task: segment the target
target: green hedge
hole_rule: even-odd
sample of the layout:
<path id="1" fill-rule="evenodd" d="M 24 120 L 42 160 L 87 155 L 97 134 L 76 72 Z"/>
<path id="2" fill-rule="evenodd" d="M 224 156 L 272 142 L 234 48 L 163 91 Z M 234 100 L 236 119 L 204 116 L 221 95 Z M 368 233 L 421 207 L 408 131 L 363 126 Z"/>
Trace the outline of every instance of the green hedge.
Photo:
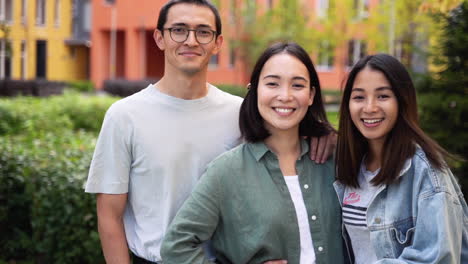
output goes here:
<path id="1" fill-rule="evenodd" d="M 0 99 L 0 173 L 0 253 L 0 262 L 51 263 L 104 263 L 97 231 L 94 196 L 84 193 L 83 186 L 85 182 L 96 139 L 105 111 L 116 99 L 109 97 L 88 97 L 73 93 L 68 93 L 63 96 L 44 98 L 21 97 L 12 99 Z"/>
<path id="2" fill-rule="evenodd" d="M 222 90 L 231 94 L 239 96 L 243 98 L 246 95 L 247 91 L 248 91 L 246 86 L 234 85 L 220 84 L 216 84 L 215 86 Z"/>

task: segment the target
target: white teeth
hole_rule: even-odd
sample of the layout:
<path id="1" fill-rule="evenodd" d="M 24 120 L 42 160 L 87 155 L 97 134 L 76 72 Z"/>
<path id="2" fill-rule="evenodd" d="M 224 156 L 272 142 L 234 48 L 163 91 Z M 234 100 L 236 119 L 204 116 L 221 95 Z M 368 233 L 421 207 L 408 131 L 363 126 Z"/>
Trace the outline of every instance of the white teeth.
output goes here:
<path id="1" fill-rule="evenodd" d="M 371 124 L 379 122 L 383 120 L 384 119 L 363 119 L 363 122 Z"/>
<path id="2" fill-rule="evenodd" d="M 293 111 L 293 109 L 291 108 L 275 108 L 276 111 L 282 113 L 288 113 Z"/>

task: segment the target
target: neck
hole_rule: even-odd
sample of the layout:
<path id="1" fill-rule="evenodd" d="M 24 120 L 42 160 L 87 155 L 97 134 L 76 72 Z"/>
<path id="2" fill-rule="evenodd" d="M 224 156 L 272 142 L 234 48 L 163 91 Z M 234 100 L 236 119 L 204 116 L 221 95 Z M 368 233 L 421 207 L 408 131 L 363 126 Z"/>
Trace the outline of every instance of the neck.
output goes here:
<path id="1" fill-rule="evenodd" d="M 300 139 L 298 135 L 298 130 L 291 132 L 286 131 L 274 133 L 264 141 L 267 146 L 271 150 L 277 155 L 279 162 L 280 168 L 284 176 L 297 175 L 295 167 L 296 162 L 300 155 L 301 149 L 300 143 Z"/>
<path id="2" fill-rule="evenodd" d="M 161 92 L 177 98 L 184 99 L 188 100 L 201 98 L 207 95 L 208 91 L 208 88 L 206 80 L 206 71 L 207 70 L 192 74 L 182 73 L 180 71 L 176 73 L 166 68 L 164 75 L 158 83 L 158 88 Z"/>
<path id="3" fill-rule="evenodd" d="M 371 171 L 375 171 L 381 167 L 382 155 L 383 148 L 384 142 L 382 141 L 369 141 L 369 151 L 367 155 L 366 162 L 365 160 L 367 170 Z"/>

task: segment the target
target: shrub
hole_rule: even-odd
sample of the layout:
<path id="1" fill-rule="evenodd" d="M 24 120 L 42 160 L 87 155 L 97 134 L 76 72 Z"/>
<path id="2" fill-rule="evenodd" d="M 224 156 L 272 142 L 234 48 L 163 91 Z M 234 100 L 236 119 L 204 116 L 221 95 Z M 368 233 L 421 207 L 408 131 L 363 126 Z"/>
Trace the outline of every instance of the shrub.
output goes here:
<path id="1" fill-rule="evenodd" d="M 103 262 L 97 233 L 94 197 L 82 191 L 95 142 L 95 136 L 84 132 L 66 132 L 61 136 L 51 133 L 47 133 L 41 138 L 31 138 L 27 136 L 7 137 L 0 138 L 0 151 L 2 155 L 0 171 L 0 193 L 5 193 L 0 206 L 1 218 L 1 225 L 3 229 L 0 236 L 0 248 L 3 260 L 33 259 L 39 263 L 96 263 Z M 3 199 L 8 200 L 3 204 Z M 17 219 L 11 218 L 17 215 Z"/>
<path id="2" fill-rule="evenodd" d="M 94 84 L 90 81 L 71 81 L 73 82 L 68 82 L 67 87 L 68 88 L 74 91 L 80 92 L 84 92 L 91 93 L 95 91 L 95 89 Z"/>
<path id="3" fill-rule="evenodd" d="M 106 80 L 104 83 L 104 91 L 105 91 L 112 95 L 122 97 L 126 97 L 131 95 L 145 88 L 150 84 L 156 82 L 156 80 L 141 80 L 137 81 L 129 80 L 115 79 L 117 80 Z"/>
<path id="4" fill-rule="evenodd" d="M 220 85 L 215 85 L 215 86 L 224 91 L 234 95 L 239 96 L 243 98 L 246 94 L 248 90 L 246 86 L 234 85 L 222 84 L 218 84 Z"/>

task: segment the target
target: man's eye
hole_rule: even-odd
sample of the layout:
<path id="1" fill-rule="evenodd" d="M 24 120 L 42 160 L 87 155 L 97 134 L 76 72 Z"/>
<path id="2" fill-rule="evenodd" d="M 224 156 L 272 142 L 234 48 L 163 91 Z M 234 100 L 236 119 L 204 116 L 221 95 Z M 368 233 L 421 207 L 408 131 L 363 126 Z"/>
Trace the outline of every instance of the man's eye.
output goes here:
<path id="1" fill-rule="evenodd" d="M 206 36 L 211 34 L 211 31 L 205 30 L 198 30 L 197 32 L 199 35 Z"/>
<path id="2" fill-rule="evenodd" d="M 182 34 L 186 33 L 187 31 L 187 29 L 183 28 L 173 28 L 172 31 L 173 33 Z"/>

